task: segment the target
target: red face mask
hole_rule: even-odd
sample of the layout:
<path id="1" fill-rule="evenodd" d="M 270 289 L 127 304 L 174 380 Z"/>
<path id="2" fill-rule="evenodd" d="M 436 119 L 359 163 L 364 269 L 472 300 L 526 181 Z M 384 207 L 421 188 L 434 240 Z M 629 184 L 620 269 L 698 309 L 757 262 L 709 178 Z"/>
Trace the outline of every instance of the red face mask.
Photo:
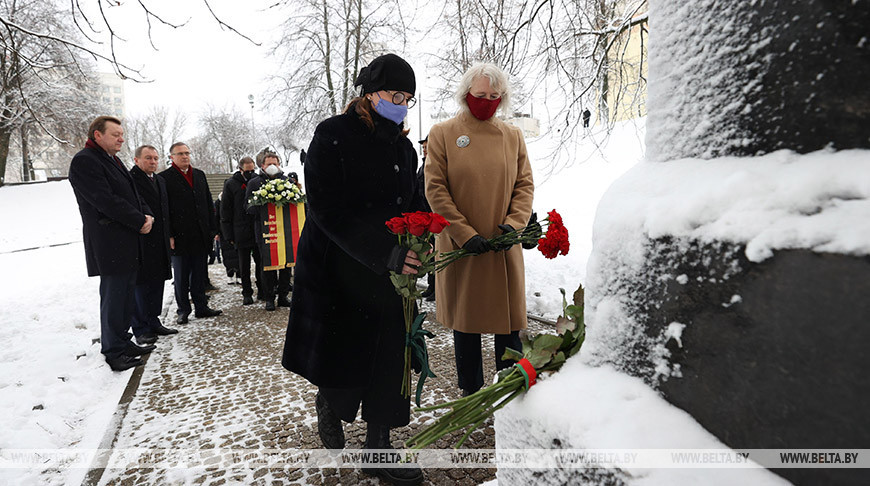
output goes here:
<path id="1" fill-rule="evenodd" d="M 478 98 L 469 93 L 466 96 L 466 101 L 472 115 L 480 120 L 485 121 L 492 117 L 495 113 L 500 103 L 501 98 L 491 100 L 484 98 Z"/>

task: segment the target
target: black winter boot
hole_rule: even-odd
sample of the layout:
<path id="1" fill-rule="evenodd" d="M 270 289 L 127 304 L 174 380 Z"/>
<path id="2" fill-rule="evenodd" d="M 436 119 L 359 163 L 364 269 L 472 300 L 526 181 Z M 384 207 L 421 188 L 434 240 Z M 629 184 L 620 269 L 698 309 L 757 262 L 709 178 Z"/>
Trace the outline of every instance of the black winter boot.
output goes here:
<path id="1" fill-rule="evenodd" d="M 390 467 L 390 463 L 382 464 L 364 466 L 362 470 L 363 474 L 373 475 L 377 476 L 393 485 L 408 486 L 417 485 L 421 483 L 423 479 L 423 475 L 422 471 L 418 466 Z M 367 423 L 367 431 L 365 449 L 377 449 L 381 450 L 390 449 L 394 449 L 390 441 L 390 430 L 388 426 L 384 426 L 372 423 Z"/>
<path id="2" fill-rule="evenodd" d="M 323 396 L 318 391 L 315 401 L 315 405 L 318 421 L 317 426 L 319 435 L 325 448 L 341 450 L 345 445 L 345 437 L 341 421 L 328 404 Z"/>

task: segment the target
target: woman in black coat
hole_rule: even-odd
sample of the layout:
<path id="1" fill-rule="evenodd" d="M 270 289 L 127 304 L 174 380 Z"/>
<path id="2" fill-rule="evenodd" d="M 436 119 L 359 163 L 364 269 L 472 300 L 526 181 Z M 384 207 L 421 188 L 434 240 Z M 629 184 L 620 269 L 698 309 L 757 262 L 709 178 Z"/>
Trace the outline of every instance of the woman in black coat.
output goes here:
<path id="1" fill-rule="evenodd" d="M 409 400 L 401 394 L 405 332 L 402 303 L 389 278 L 389 270 L 407 274 L 416 273 L 417 255 L 399 247 L 397 238 L 384 226 L 387 219 L 422 208 L 422 193 L 416 182 L 417 156 L 401 125 L 415 89 L 414 73 L 409 64 L 397 56 L 390 54 L 378 58 L 361 71 L 356 83 L 365 95 L 351 101 L 344 113 L 319 123 L 307 153 L 305 168 L 308 214 L 298 247 L 295 283 L 283 356 L 283 366 L 319 387 L 316 403 L 319 435 L 328 449 L 344 448 L 344 436 L 339 419 L 354 422 L 361 403 L 363 420 L 367 422 L 366 448 L 390 449 L 389 428 L 409 424 Z M 421 470 L 382 467 L 368 471 L 392 482 L 412 485 L 422 480 Z"/>

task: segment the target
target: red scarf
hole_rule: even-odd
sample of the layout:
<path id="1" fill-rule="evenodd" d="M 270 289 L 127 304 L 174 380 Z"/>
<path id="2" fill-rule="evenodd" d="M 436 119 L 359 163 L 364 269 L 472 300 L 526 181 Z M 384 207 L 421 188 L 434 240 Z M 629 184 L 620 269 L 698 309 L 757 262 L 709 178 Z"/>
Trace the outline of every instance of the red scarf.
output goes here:
<path id="1" fill-rule="evenodd" d="M 180 173 L 181 173 L 192 189 L 193 187 L 193 174 L 192 170 L 193 170 L 192 166 L 188 167 L 187 173 L 183 172 L 173 161 L 172 166 Z"/>
<path id="2" fill-rule="evenodd" d="M 85 147 L 90 149 L 104 151 L 107 155 L 109 154 L 93 140 L 88 138 L 86 142 Z M 117 156 L 110 156 L 118 165 L 121 169 L 126 171 L 126 168 Z"/>

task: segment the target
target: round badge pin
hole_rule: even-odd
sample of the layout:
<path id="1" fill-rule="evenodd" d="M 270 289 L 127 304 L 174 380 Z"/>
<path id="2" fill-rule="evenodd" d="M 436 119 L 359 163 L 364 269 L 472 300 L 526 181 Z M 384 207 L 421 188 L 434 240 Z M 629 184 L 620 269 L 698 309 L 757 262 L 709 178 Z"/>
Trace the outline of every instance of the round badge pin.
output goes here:
<path id="1" fill-rule="evenodd" d="M 456 141 L 456 143 L 459 148 L 463 148 L 467 147 L 470 143 L 470 138 L 466 135 L 461 135 Z"/>

